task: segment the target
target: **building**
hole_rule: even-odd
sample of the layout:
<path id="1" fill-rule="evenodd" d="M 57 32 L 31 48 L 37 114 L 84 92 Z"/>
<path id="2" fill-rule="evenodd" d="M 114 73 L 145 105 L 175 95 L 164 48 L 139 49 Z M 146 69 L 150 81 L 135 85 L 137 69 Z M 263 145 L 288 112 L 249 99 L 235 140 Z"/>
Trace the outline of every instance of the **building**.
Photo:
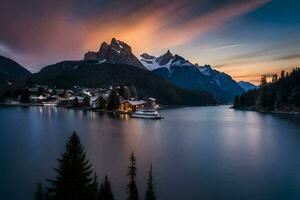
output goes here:
<path id="1" fill-rule="evenodd" d="M 35 103 L 42 103 L 43 100 L 44 102 L 47 98 L 45 96 L 39 95 L 41 96 L 30 96 L 29 98 L 30 102 Z"/>
<path id="2" fill-rule="evenodd" d="M 75 106 L 77 101 L 76 97 L 72 96 L 73 97 L 63 98 L 59 98 L 59 105 L 65 107 L 73 107 Z"/>
<path id="3" fill-rule="evenodd" d="M 119 111 L 123 113 L 130 113 L 135 111 L 139 109 L 143 109 L 145 105 L 146 103 L 147 105 L 147 102 L 143 100 L 125 100 L 121 102 L 119 106 Z"/>
<path id="4" fill-rule="evenodd" d="M 144 108 L 147 109 L 157 109 L 158 107 L 157 102 L 156 104 L 156 99 L 154 98 L 150 98 L 152 97 L 149 98 L 145 100 L 147 102 L 144 104 Z"/>
<path id="5" fill-rule="evenodd" d="M 106 102 L 102 96 L 94 96 L 96 97 L 91 97 L 90 100 L 90 107 L 95 109 L 96 108 L 103 108 L 105 106 Z"/>

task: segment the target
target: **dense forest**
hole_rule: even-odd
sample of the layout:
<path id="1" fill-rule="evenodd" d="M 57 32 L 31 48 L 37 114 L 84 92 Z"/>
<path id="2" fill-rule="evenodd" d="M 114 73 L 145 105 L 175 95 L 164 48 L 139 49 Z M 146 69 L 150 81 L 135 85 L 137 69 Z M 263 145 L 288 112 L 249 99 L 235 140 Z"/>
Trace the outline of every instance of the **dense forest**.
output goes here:
<path id="1" fill-rule="evenodd" d="M 300 111 L 300 68 L 296 68 L 290 73 L 286 73 L 282 70 L 279 80 L 275 81 L 276 82 L 269 83 L 262 85 L 257 89 L 251 90 L 239 96 L 236 96 L 234 102 L 234 108 L 241 109 L 245 109 L 261 111 L 273 111 L 292 112 L 296 112 Z"/>

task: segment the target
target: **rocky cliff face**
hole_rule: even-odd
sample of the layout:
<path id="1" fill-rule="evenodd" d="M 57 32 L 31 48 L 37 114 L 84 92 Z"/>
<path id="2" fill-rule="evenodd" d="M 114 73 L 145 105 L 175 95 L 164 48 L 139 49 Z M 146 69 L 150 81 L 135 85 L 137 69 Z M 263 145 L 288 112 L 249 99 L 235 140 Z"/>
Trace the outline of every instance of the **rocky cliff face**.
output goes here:
<path id="1" fill-rule="evenodd" d="M 98 60 L 100 63 L 105 62 L 112 64 L 125 64 L 135 66 L 144 69 L 146 68 L 143 65 L 135 55 L 133 54 L 130 46 L 124 42 L 117 40 L 113 37 L 110 44 L 108 44 L 104 42 L 102 43 L 98 52 L 94 52 L 90 51 L 85 54 L 84 59 L 87 60 Z"/>

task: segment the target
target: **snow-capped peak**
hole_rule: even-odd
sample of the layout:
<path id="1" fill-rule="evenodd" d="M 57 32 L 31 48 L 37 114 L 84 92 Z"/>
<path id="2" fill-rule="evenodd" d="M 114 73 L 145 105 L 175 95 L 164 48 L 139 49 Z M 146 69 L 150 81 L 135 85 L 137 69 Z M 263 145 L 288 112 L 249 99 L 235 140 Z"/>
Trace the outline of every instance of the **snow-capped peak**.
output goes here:
<path id="1" fill-rule="evenodd" d="M 157 61 L 160 65 L 164 65 L 170 62 L 170 60 L 174 59 L 174 57 L 172 53 L 171 53 L 169 49 L 166 53 L 157 58 Z"/>
<path id="2" fill-rule="evenodd" d="M 146 53 L 144 53 L 140 55 L 141 59 L 156 59 L 156 57 Z"/>
<path id="3" fill-rule="evenodd" d="M 143 65 L 149 70 L 151 71 L 160 68 L 168 68 L 169 70 L 172 60 L 172 59 L 165 63 L 163 62 L 166 62 L 161 57 L 157 58 L 154 56 L 145 53 L 140 56 L 141 57 L 140 60 Z M 160 58 L 163 60 L 159 60 L 159 58 Z"/>
<path id="4" fill-rule="evenodd" d="M 140 60 L 145 67 L 149 70 L 151 71 L 154 70 L 161 68 L 167 68 L 169 71 L 172 66 L 184 67 L 182 66 L 194 66 L 189 61 L 178 55 L 173 55 L 169 49 L 166 53 L 158 57 L 153 56 L 146 53 L 140 55 Z"/>
<path id="5" fill-rule="evenodd" d="M 182 57 L 178 55 L 175 55 L 173 61 L 172 65 L 175 66 L 193 66 L 193 64 L 189 62 L 189 61 Z"/>

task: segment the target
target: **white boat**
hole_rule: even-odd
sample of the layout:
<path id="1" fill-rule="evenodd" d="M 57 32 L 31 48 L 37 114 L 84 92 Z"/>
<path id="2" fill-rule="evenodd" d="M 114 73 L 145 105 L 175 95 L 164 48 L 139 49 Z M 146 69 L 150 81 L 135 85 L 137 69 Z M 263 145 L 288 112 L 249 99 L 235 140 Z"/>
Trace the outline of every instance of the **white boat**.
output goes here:
<path id="1" fill-rule="evenodd" d="M 58 102 L 59 101 L 49 101 L 45 102 L 42 102 L 44 106 L 57 106 Z"/>
<path id="2" fill-rule="evenodd" d="M 132 113 L 130 116 L 134 118 L 138 118 L 151 119 L 162 119 L 162 118 L 157 110 L 153 109 L 140 109 L 142 110 L 138 110 Z"/>

